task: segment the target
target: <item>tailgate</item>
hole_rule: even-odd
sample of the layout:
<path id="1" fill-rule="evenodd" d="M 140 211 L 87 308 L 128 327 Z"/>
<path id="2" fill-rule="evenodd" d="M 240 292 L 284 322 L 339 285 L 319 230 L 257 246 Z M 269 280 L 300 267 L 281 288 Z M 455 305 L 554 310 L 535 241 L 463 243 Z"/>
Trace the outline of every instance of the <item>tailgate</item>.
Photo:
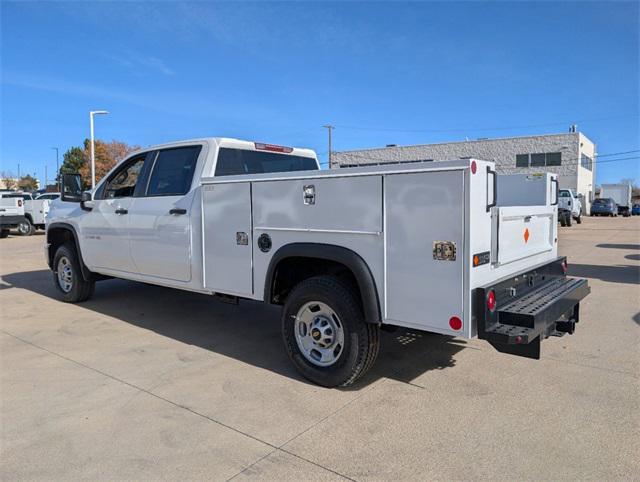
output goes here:
<path id="1" fill-rule="evenodd" d="M 14 198 L 2 198 L 0 201 L 0 215 L 20 215 L 24 214 L 24 209 L 22 206 L 22 199 Z"/>
<path id="2" fill-rule="evenodd" d="M 556 206 L 510 206 L 506 207 L 492 207 L 492 251 L 491 259 L 493 264 L 502 265 L 552 250 L 554 245 L 556 210 Z"/>

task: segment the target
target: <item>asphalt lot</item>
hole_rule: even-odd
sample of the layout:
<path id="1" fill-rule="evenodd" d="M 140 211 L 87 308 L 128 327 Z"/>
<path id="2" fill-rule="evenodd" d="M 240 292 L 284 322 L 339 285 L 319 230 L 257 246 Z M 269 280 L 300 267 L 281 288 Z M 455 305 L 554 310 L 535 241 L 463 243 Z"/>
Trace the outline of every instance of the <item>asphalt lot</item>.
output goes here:
<path id="1" fill-rule="evenodd" d="M 582 224 L 560 229 L 560 252 L 569 256 L 571 274 L 589 278 L 592 293 L 581 306 L 582 318 L 575 335 L 545 340 L 540 362 L 500 354 L 483 342 L 401 331 L 383 334 L 381 354 L 373 370 L 360 384 L 348 390 L 324 389 L 305 382 L 293 369 L 284 352 L 279 331 L 279 309 L 250 302 L 233 307 L 206 296 L 118 280 L 99 282 L 93 299 L 77 306 L 59 302 L 42 253 L 43 235 L 0 240 L 1 372 L 1 480 L 59 480 L 82 479 L 120 480 L 197 479 L 446 479 L 637 479 L 640 472 L 640 218 L 586 218 Z"/>

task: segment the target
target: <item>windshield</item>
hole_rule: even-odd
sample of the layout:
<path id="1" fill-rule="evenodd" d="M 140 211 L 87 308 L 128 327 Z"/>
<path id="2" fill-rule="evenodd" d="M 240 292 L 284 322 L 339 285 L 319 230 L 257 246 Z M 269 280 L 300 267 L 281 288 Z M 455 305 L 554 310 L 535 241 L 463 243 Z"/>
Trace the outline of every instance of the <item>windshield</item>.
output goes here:
<path id="1" fill-rule="evenodd" d="M 242 149 L 226 148 L 220 148 L 218 155 L 215 176 L 285 172 L 312 170 L 318 170 L 317 161 L 313 158 L 272 152 L 256 151 Z"/>

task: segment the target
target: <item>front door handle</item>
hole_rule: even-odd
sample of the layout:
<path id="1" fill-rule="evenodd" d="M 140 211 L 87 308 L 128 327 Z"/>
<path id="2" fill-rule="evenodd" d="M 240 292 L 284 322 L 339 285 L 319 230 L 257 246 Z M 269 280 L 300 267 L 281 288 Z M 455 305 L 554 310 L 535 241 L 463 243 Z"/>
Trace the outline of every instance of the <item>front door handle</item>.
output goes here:
<path id="1" fill-rule="evenodd" d="M 128 210 L 127 209 L 119 208 L 115 210 L 115 213 L 121 215 L 128 214 Z"/>
<path id="2" fill-rule="evenodd" d="M 187 210 L 183 208 L 174 208 L 169 211 L 169 214 L 174 215 L 183 215 L 187 213 Z"/>

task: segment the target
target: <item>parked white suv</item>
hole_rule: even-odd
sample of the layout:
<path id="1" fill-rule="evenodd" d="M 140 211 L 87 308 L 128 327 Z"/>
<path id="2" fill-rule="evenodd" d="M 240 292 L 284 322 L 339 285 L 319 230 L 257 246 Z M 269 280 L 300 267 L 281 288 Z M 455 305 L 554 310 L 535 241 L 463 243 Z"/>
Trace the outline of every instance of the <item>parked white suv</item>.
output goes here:
<path id="1" fill-rule="evenodd" d="M 283 306 L 281 322 L 285 348 L 292 362 L 305 377 L 323 386 L 350 385 L 371 367 L 378 352 L 380 326 L 393 325 L 466 338 L 478 336 L 504 352 L 539 359 L 541 339 L 573 332 L 579 315 L 579 302 L 590 291 L 586 281 L 566 277 L 566 259 L 557 256 L 557 208 L 550 198 L 549 175 L 536 181 L 541 196 L 530 205 L 519 205 L 524 191 L 531 192 L 532 181 L 522 176 L 511 179 L 512 194 L 497 198 L 499 178 L 492 163 L 473 159 L 320 171 L 314 151 L 224 138 L 209 138 L 156 146 L 134 153 L 111 170 L 92 192 L 81 192 L 79 176 L 63 176 L 62 202 L 53 202 L 47 225 L 46 258 L 63 301 L 81 302 L 93 295 L 95 282 L 109 276 L 220 296 L 227 300 L 250 299 Z"/>

